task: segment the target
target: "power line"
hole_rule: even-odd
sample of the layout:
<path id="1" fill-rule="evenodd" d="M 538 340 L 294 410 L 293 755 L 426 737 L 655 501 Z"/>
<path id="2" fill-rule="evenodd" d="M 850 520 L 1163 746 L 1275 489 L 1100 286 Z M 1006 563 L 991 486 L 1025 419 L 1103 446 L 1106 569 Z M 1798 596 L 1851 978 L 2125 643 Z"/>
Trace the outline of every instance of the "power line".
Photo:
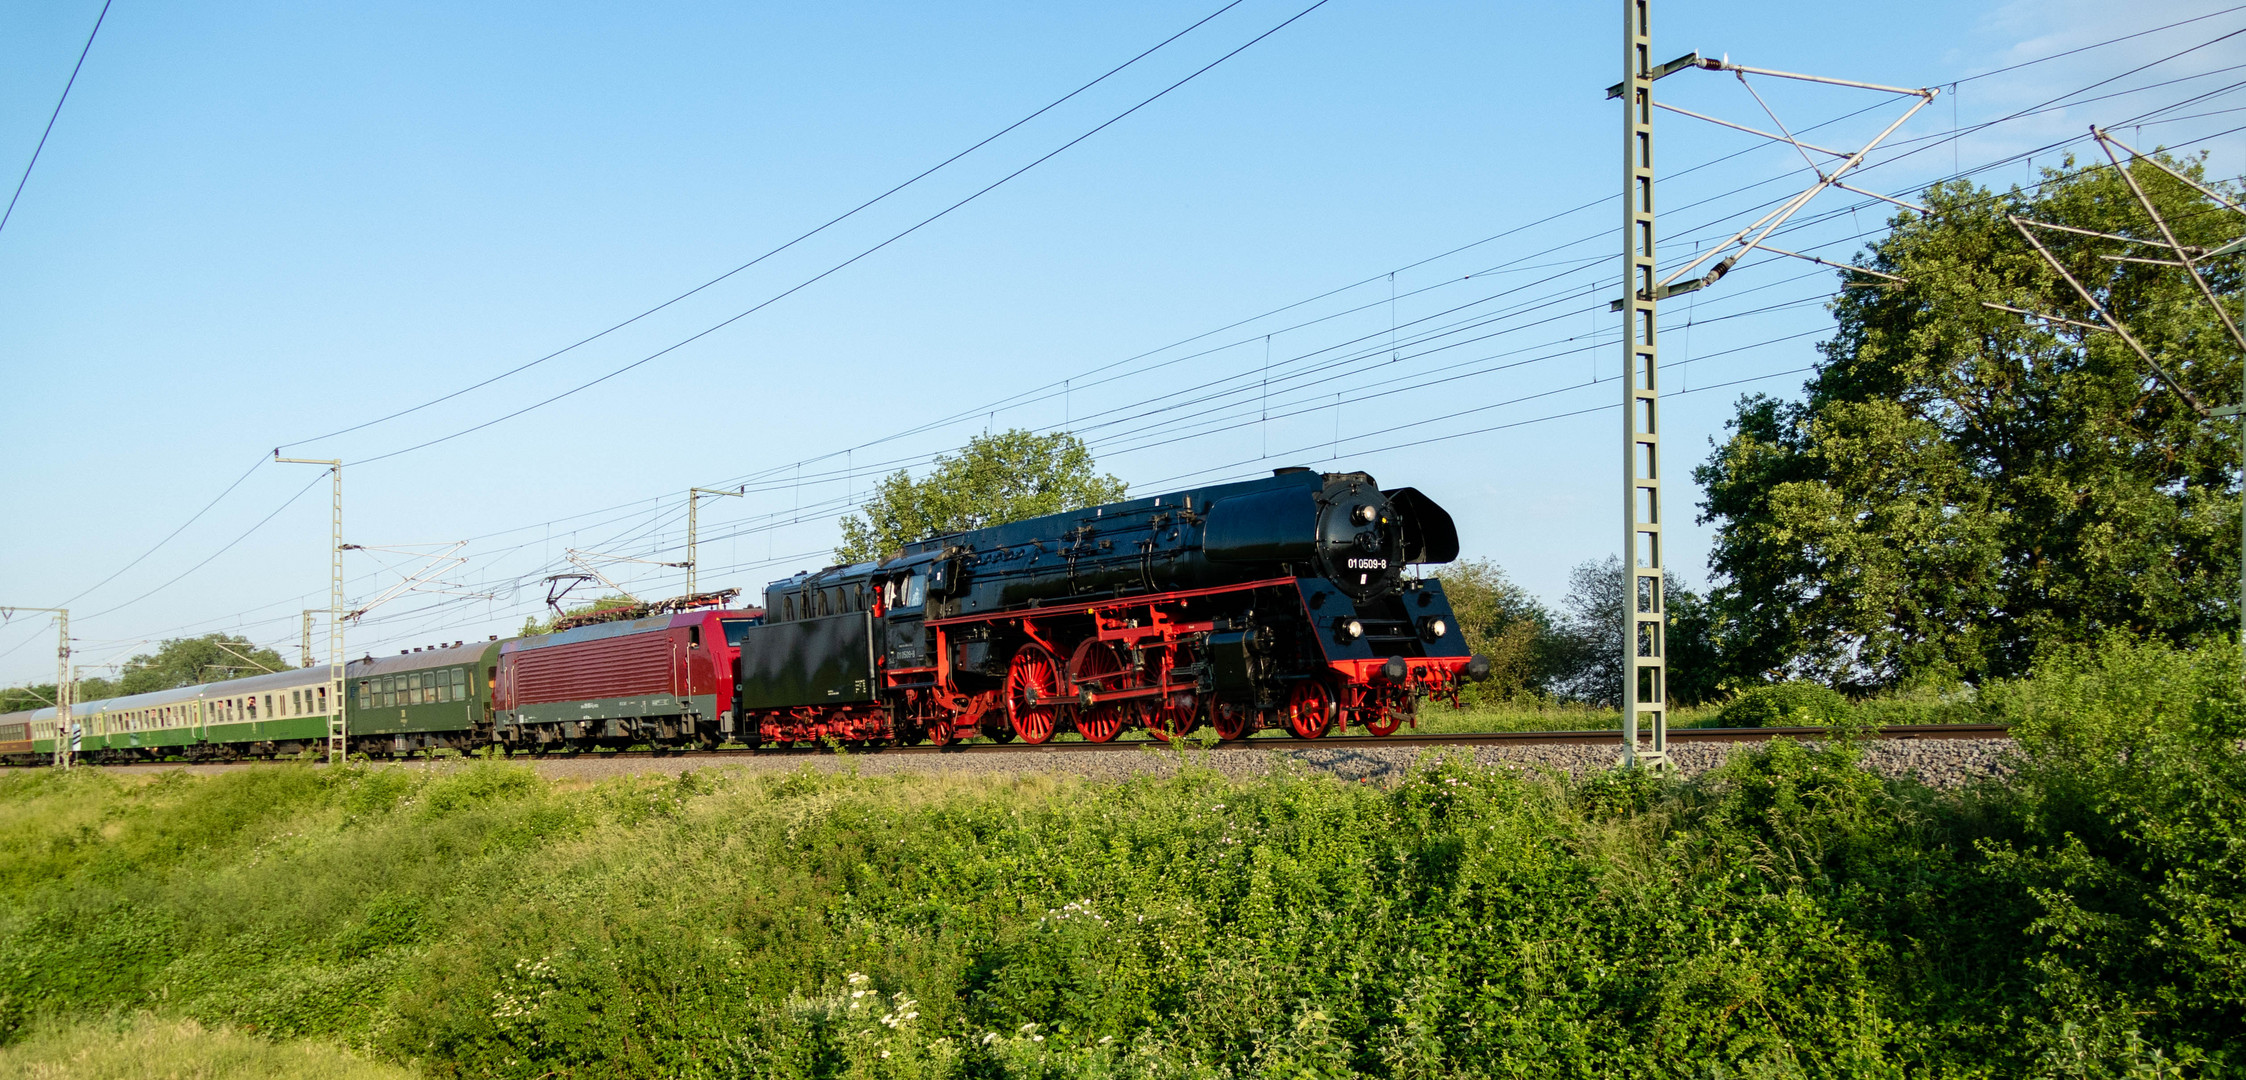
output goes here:
<path id="1" fill-rule="evenodd" d="M 237 488 L 268 459 L 261 455 L 246 471 L 188 519 L 134 559 L 98 582 L 75 594 L 58 605 L 66 607 L 78 599 L 107 584 L 146 559 L 200 519 Z"/>
<path id="2" fill-rule="evenodd" d="M 84 617 L 88 620 L 106 615 L 140 602 L 180 581 L 231 549 L 262 527 L 313 487 L 328 478 L 324 475 L 316 476 L 312 481 L 292 495 L 274 510 L 228 543 L 176 576 L 133 599 Z"/>
<path id="3" fill-rule="evenodd" d="M 1611 197 L 1601 197 L 1576 206 L 1521 225 L 1515 226 L 1499 232 L 1492 235 L 1449 250 L 1436 255 L 1430 256 L 1398 267 L 1393 270 L 1375 274 L 1367 277 L 1359 281 L 1333 289 L 1327 291 L 1311 297 L 1267 311 L 1255 316 L 1222 326 L 1195 336 L 1187 338 L 1153 350 L 1120 360 L 1097 366 L 1090 369 L 1075 378 L 1081 379 L 1085 375 L 1090 375 L 1112 370 L 1121 367 L 1123 367 L 1141 360 L 1149 358 L 1193 342 L 1204 339 L 1210 335 L 1225 332 L 1226 330 L 1235 329 L 1266 318 L 1278 314 L 1291 310 L 1335 296 L 1363 286 L 1369 283 L 1376 282 L 1391 273 L 1398 273 L 1424 266 L 1440 260 L 1446 258 L 1453 256 L 1467 250 L 1487 244 L 1511 235 L 1515 235 L 1528 229 L 1543 225 L 1604 204 L 1611 201 Z M 2246 5 L 2240 5 L 2214 12 L 2208 13 L 2203 15 L 2181 20 L 2147 30 L 2119 36 L 2101 41 L 2041 57 L 2005 67 L 1996 69 L 1991 71 L 1964 77 L 1952 82 L 1952 86 L 1965 82 L 1974 81 L 1991 77 L 2000 74 L 2021 69 L 2064 57 L 2074 55 L 2099 48 L 2105 47 L 2125 41 L 2165 31 L 2189 24 L 2199 22 L 2241 10 L 2246 10 Z M 876 439 L 868 441 L 855 447 L 855 449 L 863 449 L 886 442 L 931 430 L 937 429 L 948 424 L 957 422 L 963 417 L 973 415 L 980 415 L 987 411 L 1002 407 L 1010 408 L 1022 404 L 1032 403 L 1043 399 L 1035 396 L 1041 392 L 1052 389 L 1048 386 L 1036 390 L 1026 391 L 1012 395 L 1007 398 L 1003 398 L 975 409 L 966 411 L 954 416 L 942 418 L 937 420 L 928 421 L 896 433 Z M 194 516 L 190 518 L 188 522 L 167 535 L 164 540 L 160 541 L 124 567 L 119 570 L 87 590 L 83 590 L 77 595 L 82 596 L 89 592 L 94 588 L 98 588 L 112 580 L 124 571 L 138 564 L 173 539 L 185 528 L 187 524 L 191 524 L 198 519 L 227 494 L 234 490 L 242 482 L 239 478 L 234 484 L 230 485 L 219 497 L 208 504 Z M 1228 5 L 1224 8 L 1221 8 L 1210 16 L 1193 24 L 1182 31 L 1154 47 L 1154 49 L 1150 49 L 1122 65 L 1121 65 L 1104 75 L 1074 92 L 1071 95 L 1065 96 L 1054 103 L 1056 105 L 1063 101 L 1080 93 L 1085 89 L 1112 75 L 1140 59 L 1154 51 L 1173 41 L 1178 37 L 1196 28 L 1205 23 L 1210 19 L 1222 14 L 1234 5 Z M 1006 129 L 1004 129 L 990 139 L 986 139 L 983 143 L 979 143 L 967 150 L 953 156 L 937 166 L 933 169 L 924 172 L 912 180 L 908 180 L 905 185 L 900 185 L 882 196 L 861 205 L 858 209 L 862 209 L 866 206 L 870 206 L 873 202 L 885 197 L 889 194 L 893 193 L 921 178 L 951 162 L 981 146 L 1016 127 L 1030 119 L 1053 107 L 1052 105 L 1048 105 L 1045 110 L 1039 110 L 1039 113 L 1034 113 Z M 1706 168 L 1735 158 L 1747 153 L 1751 153 L 1763 148 L 1762 146 L 1757 146 L 1748 148 L 1728 154 L 1722 155 L 1714 159 L 1681 170 L 1671 175 L 1675 176 L 1680 176 Z M 1947 137 L 1946 141 L 1956 140 L 1961 138 L 1965 135 L 1973 133 L 1984 129 L 1997 123 L 2005 122 L 2022 116 L 2031 114 L 2034 110 L 2023 110 L 2009 116 L 2001 118 L 1995 121 L 1990 121 L 1978 124 L 1971 128 L 1952 132 Z M 1809 127 L 1802 129 L 1804 133 L 1822 128 L 1841 121 L 1870 110 L 1880 106 L 1874 105 L 1845 114 Z M 1416 295 L 1429 289 L 1447 286 L 1482 274 L 1495 272 L 1510 264 L 1499 264 L 1499 266 L 1467 276 L 1456 281 L 1450 281 L 1437 283 L 1404 295 Z M 1346 315 L 1348 311 L 1342 312 L 1301 323 L 1284 330 L 1273 331 L 1273 333 L 1281 333 L 1290 332 L 1320 322 Z M 927 459 L 927 455 L 920 455 L 912 458 L 902 459 L 897 459 L 890 462 L 880 464 L 879 469 L 884 470 L 892 466 L 909 464 L 919 462 L 923 462 Z M 1144 369 L 1149 371 L 1158 369 L 1165 366 L 1203 355 L 1208 355 L 1212 352 L 1217 351 L 1231 346 L 1225 346 L 1218 349 L 1206 351 L 1201 353 L 1191 354 L 1186 357 L 1182 357 L 1153 366 L 1155 367 Z M 2094 88 L 2098 85 L 2102 85 L 2113 80 L 2109 79 L 2097 84 L 2094 84 L 2090 87 L 2081 88 L 2053 100 L 2054 101 L 2059 101 L 2083 92 L 2083 90 Z M 601 332 L 603 335 L 615 329 L 645 316 L 661 308 L 657 308 L 643 313 L 639 316 L 634 316 L 633 320 L 626 320 L 626 322 L 617 324 L 617 326 Z M 1673 213 L 1688 209 L 1693 205 L 1700 205 L 1713 200 L 1724 197 L 1719 195 L 1701 201 L 1701 203 L 1691 204 L 1676 209 Z M 1559 247 L 1546 249 L 1547 253 L 1554 251 L 1561 250 L 1571 245 L 1583 241 L 1577 241 L 1560 245 Z M 805 463 L 812 461 L 824 460 L 828 457 L 834 455 L 821 455 L 816 457 L 805 459 Z M 343 429 L 338 432 L 331 433 L 329 435 L 340 434 L 344 431 L 357 430 L 358 427 L 363 427 L 367 425 L 357 425 L 356 427 Z M 785 465 L 776 467 L 768 472 L 760 475 L 768 475 L 772 472 L 776 472 L 787 468 Z M 586 511 L 586 515 L 576 515 L 581 516 L 608 512 L 607 510 Z M 709 284 L 714 284 L 718 280 L 724 279 L 722 277 L 695 289 L 699 292 L 701 288 L 707 288 Z M 2163 62 L 2167 59 L 2172 59 L 2178 55 L 2183 55 L 2179 53 L 2166 58 L 2161 61 L 2154 61 L 2155 64 Z M 2140 87 L 2135 90 L 2129 91 L 2124 91 L 2123 93 L 2137 92 L 2150 87 Z M 623 506 L 633 505 L 630 502 L 626 504 L 621 504 L 617 507 L 612 507 L 607 509 L 617 509 Z M 597 334 L 584 340 L 588 342 L 600 336 L 600 334 Z M 499 533 L 489 534 L 486 535 L 502 535 L 507 531 L 512 530 L 503 530 Z M 687 295 L 692 295 L 692 291 L 674 299 L 682 299 Z M 521 527 L 524 528 L 534 528 L 539 527 L 535 524 Z M 783 245 L 783 248 L 775 249 L 773 253 L 784 249 L 786 245 Z M 743 270 L 748 265 L 754 265 L 754 260 L 752 263 L 744 265 Z M 1873 167 L 1872 164 L 1867 164 L 1866 169 Z M 369 422 L 370 424 L 381 422 L 378 420 Z M 501 378 L 505 377 L 505 372 L 502 375 L 494 378 Z M 425 403 L 424 406 L 417 406 L 414 408 L 421 408 L 430 403 Z M 258 464 L 262 464 L 263 459 L 262 455 Z M 1593 237 L 1585 237 L 1583 240 L 1593 239 Z M 1597 236 L 1604 236 L 1603 230 Z M 487 380 L 486 383 L 477 385 L 486 385 L 491 380 Z M 839 221 L 843 219 L 839 217 L 834 221 Z M 844 451 L 835 451 L 837 455 Z M 2125 77 L 2128 73 L 2125 72 L 2121 77 Z M 769 256 L 769 252 L 767 256 L 760 256 L 760 259 Z M 1765 183 L 1773 181 L 1757 182 L 1760 183 Z M 1883 164 L 1886 162 L 1880 162 L 1875 164 Z M 853 213 L 857 212 L 857 209 L 850 212 Z M 813 234 L 806 233 L 806 237 Z M 1513 260 L 1513 262 L 1518 262 L 1522 260 Z M 1368 307 L 1377 305 L 1363 305 Z M 319 438 L 325 438 L 330 436 L 322 436 Z M 843 217 L 850 216 L 846 213 Z M 791 244 L 798 241 L 790 241 Z M 1055 387 L 1060 383 L 1054 383 Z M 2135 69 L 2136 70 L 2143 70 L 2143 68 Z M 551 354 L 552 355 L 559 355 L 559 353 Z M 2153 84 L 2156 85 L 2166 85 L 2164 84 Z M 286 445 L 296 445 L 294 444 L 283 444 Z M 558 520 L 568 520 L 566 519 L 555 519 Z M 2054 144 L 2055 146 L 2064 144 Z M 392 414 L 394 415 L 403 415 L 402 414 Z M 314 441 L 312 440 L 302 440 L 305 441 Z M 822 229 L 827 226 L 821 226 Z M 585 342 L 581 342 L 577 344 L 582 344 Z M 577 347 L 573 345 L 571 348 Z M 2187 52 L 2191 50 L 2184 50 Z M 2200 73 L 2203 75 L 2207 73 Z"/>
<path id="4" fill-rule="evenodd" d="M 2051 100 L 2058 101 L 2063 100 L 2078 95 L 2084 91 L 2082 90 L 2092 89 L 2098 86 L 2110 84 L 2114 79 L 2109 78 L 2096 83 L 2091 84 L 2091 86 L 2072 91 L 2069 94 L 2063 95 L 2057 98 Z M 660 520 L 651 520 L 634 531 L 642 532 L 643 533 L 649 530 L 660 527 L 662 523 Z M 2140 115 L 2147 116 L 2155 115 L 2160 112 L 2177 107 L 2180 103 L 2174 103 L 2155 109 Z M 500 532 L 486 535 L 502 535 L 508 532 L 520 531 L 523 529 L 538 527 L 533 525 L 531 526 L 524 526 L 508 530 L 501 530 Z M 1540 219 L 1540 222 L 1554 220 L 1560 217 L 1563 217 L 1573 211 L 1565 211 L 1560 214 L 1551 216 L 1544 219 Z M 2174 54 L 2170 57 L 2166 58 L 2162 61 L 2155 61 L 2154 64 L 2165 62 L 2165 59 L 2172 59 L 2176 56 L 2180 56 L 2193 50 L 2186 49 L 2183 53 Z M 1313 300 L 1332 295 L 1339 292 L 1346 291 L 1346 287 L 1341 290 L 1333 290 L 1326 294 L 1322 294 L 1320 298 L 1313 298 Z M 581 517 L 608 512 L 606 511 L 589 511 L 584 514 L 578 515 L 574 515 Z M 1453 251 L 1445 254 L 1454 254 L 1458 251 L 1465 250 L 1466 247 L 1471 247 L 1476 245 L 1467 245 L 1461 248 L 1451 249 Z M 2145 87 L 2140 87 L 2130 91 L 2124 91 L 2120 93 L 2127 93 L 2140 92 L 2145 89 L 2148 89 Z M 1978 166 L 1972 170 L 1967 170 L 1968 173 L 1972 172 L 1976 172 L 1991 166 Z M 894 461 L 889 463 L 883 463 L 878 467 L 885 469 L 891 465 L 898 464 Z M 1846 211 L 1834 211 L 1832 214 L 1824 215 L 1823 218 L 1827 219 L 1838 214 Z M 1989 126 L 1994 123 L 2000 122 L 2002 121 L 1992 121 L 1988 124 L 1978 125 L 1975 130 Z M 635 503 L 627 503 L 625 504 L 619 504 L 619 506 L 610 508 L 611 510 L 633 505 Z M 2141 71 L 2155 65 L 2145 65 L 2133 70 L 2136 71 Z M 2015 118 L 2020 115 L 2024 115 L 2033 110 L 2024 110 L 2020 113 L 2013 114 Z M 803 519 L 802 515 L 798 514 L 795 522 L 790 523 L 800 523 Z M 2000 160 L 2003 161 L 2016 160 L 2019 155 L 2014 155 L 2010 158 Z M 818 515 L 811 520 L 818 520 L 829 515 Z M 207 559 L 202 563 L 197 564 L 197 569 L 211 560 Z M 2205 97 L 2209 95 L 2199 95 L 2198 97 L 2188 100 L 2197 100 Z M 2064 142 L 2052 144 L 2053 147 L 2066 144 Z M 1518 263 L 1525 260 L 1518 259 L 1510 261 L 1513 263 Z M 1804 228 L 1810 223 L 1806 218 L 1804 223 Z M 517 547 L 509 550 L 519 550 L 522 545 L 518 545 Z M 1273 309 L 1276 311 L 1280 311 L 1287 310 L 1287 308 L 1283 308 L 1279 309 Z M 1967 133 L 1965 132 L 1954 133 L 1959 136 Z M 1590 204 L 1586 204 L 1586 206 L 1592 206 L 1598 204 L 1595 202 Z M 159 589 L 166 587 L 171 583 L 166 583 L 166 586 L 159 586 Z M 1467 275 L 1467 279 L 1473 277 L 1478 275 Z M 2197 77 L 2203 77 L 2206 73 L 2200 73 L 2200 76 L 2194 76 Z M 266 520 L 270 520 L 273 515 L 268 515 Z M 1296 305 L 1290 305 L 1290 307 L 1300 306 L 1300 302 Z M 2032 151 L 2029 153 L 2038 153 L 2042 151 Z M 1454 284 L 1457 282 L 1447 282 L 1446 284 Z M 234 544 L 229 544 L 227 548 L 231 548 Z M 1378 276 L 1377 277 L 1368 280 L 1378 280 Z M 1116 366 L 1112 364 L 1105 366 L 1110 367 Z M 1508 264 L 1498 264 L 1501 266 L 1510 265 Z M 214 553 L 213 558 L 215 558 L 218 553 Z M 1321 440 L 1321 444 L 1322 446 L 1325 440 Z M 189 572 L 191 572 L 196 568 L 191 568 Z M 1466 278 L 1461 278 L 1460 281 L 1466 280 Z M 1120 452 L 1127 452 L 1127 450 L 1117 451 Z M 562 520 L 568 520 L 566 519 L 556 519 L 557 521 Z M 178 534 L 176 529 L 173 535 Z M 1600 200 L 1600 202 L 1608 201 L 1610 200 Z M 236 482 L 237 486 L 240 482 L 239 480 Z M 1758 185 L 1749 185 L 1749 187 L 1756 186 Z M 1703 202 L 1710 201 L 1712 200 L 1703 200 Z M 111 611 L 117 610 L 112 607 Z M 2154 84 L 2157 85 L 2167 85 L 2165 84 Z M 1562 245 L 1563 248 L 1569 245 Z M 1430 260 L 1423 260 L 1423 262 L 1428 261 L 1432 261 Z M 1727 155 L 1727 157 L 1733 156 L 1735 155 Z M 1703 226 L 1703 228 L 1709 227 L 1711 226 Z M 1443 256 L 1438 256 L 1434 258 L 1439 258 Z M 1549 250 L 1558 250 L 1556 249 L 1546 249 Z M 1737 189 L 1741 191 L 1746 189 Z M 1720 217 L 1718 221 L 1723 220 Z M 1515 230 L 1509 230 L 1509 232 L 1518 230 Z M 1487 302 L 1486 300 L 1478 302 Z M 1212 331 L 1215 332 L 1221 332 L 1221 328 L 1220 331 Z M 819 459 L 810 459 L 814 461 Z M 773 528 L 778 526 L 769 526 Z M 237 538 L 237 543 L 239 542 L 239 538 Z M 231 491 L 232 487 L 227 490 Z M 1186 339 L 1189 341 L 1194 339 Z M 1726 384 L 1718 384 L 1719 386 Z M 772 516 L 776 517 L 779 515 L 774 515 Z M 1253 42 L 1249 43 L 1253 45 Z M 1244 49 L 1247 46 L 1243 46 Z M 2124 73 L 2125 75 L 2130 73 Z M 1886 162 L 1882 162 L 1883 165 Z M 1317 319 L 1312 321 L 1318 321 Z M 1238 323 L 1233 325 L 1239 325 Z M 1205 337 L 1207 335 L 1201 335 Z M 278 512 L 276 509 L 276 515 Z M 2176 80 L 2171 80 L 2172 82 Z M 1430 286 L 1431 288 L 1435 286 Z M 1158 352 L 1162 350 L 1157 350 Z M 222 493 L 222 498 L 224 493 Z M 221 554 L 224 549 L 222 549 Z M 106 614 L 107 612 L 102 613 Z"/>
<path id="5" fill-rule="evenodd" d="M 1239 5 L 1243 0 L 1232 1 L 1088 82 L 910 178 L 770 250 L 683 293 L 562 348 L 458 390 L 393 413 L 321 435 L 282 444 L 282 448 L 328 439 L 402 417 L 492 384 L 553 359 L 668 308 L 792 248 L 867 209 L 1017 129 L 1096 86 Z"/>
<path id="6" fill-rule="evenodd" d="M 1331 0 L 1318 0 L 1277 25 L 1118 114 L 951 205 L 847 259 L 731 317 L 660 350 L 565 391 L 496 418 L 412 446 L 356 461 L 353 465 L 365 465 L 430 447 L 510 420 L 596 386 L 721 330 L 874 254 L 1003 185 L 1126 118 L 1325 5 Z"/>
<path id="7" fill-rule="evenodd" d="M 36 163 L 81 69 L 109 9 L 111 0 L 105 0 L 102 8 L 52 113 L 4 213 L 0 213 L 0 229 L 4 229 Z"/>

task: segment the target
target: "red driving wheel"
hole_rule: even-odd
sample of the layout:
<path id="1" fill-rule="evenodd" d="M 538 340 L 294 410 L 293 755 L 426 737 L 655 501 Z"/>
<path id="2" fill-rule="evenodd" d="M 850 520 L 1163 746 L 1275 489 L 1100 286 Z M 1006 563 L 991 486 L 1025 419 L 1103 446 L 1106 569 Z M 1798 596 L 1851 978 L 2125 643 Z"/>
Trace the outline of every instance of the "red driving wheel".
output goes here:
<path id="1" fill-rule="evenodd" d="M 1014 656 L 1009 665 L 1006 684 L 1006 708 L 1013 734 L 1032 744 L 1044 743 L 1053 736 L 1061 719 L 1063 692 L 1060 667 L 1051 654 L 1039 645 L 1024 645 Z"/>
<path id="2" fill-rule="evenodd" d="M 1200 702 L 1192 692 L 1179 692 L 1164 698 L 1158 706 L 1146 710 L 1144 714 L 1145 727 L 1153 738 L 1166 742 L 1175 737 L 1187 735 L 1199 727 L 1201 719 Z"/>
<path id="3" fill-rule="evenodd" d="M 1090 640 L 1077 651 L 1074 665 L 1076 682 L 1087 686 L 1096 694 L 1121 689 L 1128 666 L 1120 646 Z M 1079 709 L 1075 727 L 1087 742 L 1109 743 L 1120 734 L 1130 716 L 1129 702 L 1106 702 Z"/>
<path id="4" fill-rule="evenodd" d="M 1307 679 L 1297 683 L 1290 692 L 1284 715 L 1285 726 L 1290 734 L 1299 739 L 1316 739 L 1325 735 L 1332 725 L 1338 710 L 1332 691 L 1320 680 Z"/>

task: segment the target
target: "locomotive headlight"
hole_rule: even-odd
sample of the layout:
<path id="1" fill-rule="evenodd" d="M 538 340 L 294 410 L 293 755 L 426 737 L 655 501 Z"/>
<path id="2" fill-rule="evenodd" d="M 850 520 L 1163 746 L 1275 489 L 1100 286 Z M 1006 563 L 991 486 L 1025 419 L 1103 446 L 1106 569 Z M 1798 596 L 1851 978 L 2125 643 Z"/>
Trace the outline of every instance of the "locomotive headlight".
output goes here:
<path id="1" fill-rule="evenodd" d="M 1424 638 L 1430 641 L 1439 640 L 1447 634 L 1449 629 L 1446 620 L 1438 617 L 1421 620 L 1421 631 Z"/>
<path id="2" fill-rule="evenodd" d="M 1360 620 L 1353 618 L 1336 619 L 1335 626 L 1336 637 L 1345 642 L 1362 638 L 1365 628 Z"/>
<path id="3" fill-rule="evenodd" d="M 1378 515 L 1377 509 L 1370 505 L 1358 505 L 1352 513 L 1353 520 L 1361 525 L 1373 524 Z"/>

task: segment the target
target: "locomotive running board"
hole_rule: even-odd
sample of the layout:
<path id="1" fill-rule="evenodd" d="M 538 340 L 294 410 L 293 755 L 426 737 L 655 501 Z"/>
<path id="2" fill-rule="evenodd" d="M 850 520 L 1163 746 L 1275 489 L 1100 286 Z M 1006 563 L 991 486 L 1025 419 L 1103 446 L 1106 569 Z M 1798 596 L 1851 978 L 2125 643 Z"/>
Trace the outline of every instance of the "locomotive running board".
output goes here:
<path id="1" fill-rule="evenodd" d="M 1080 609 L 1085 615 L 1096 615 L 1100 609 L 1136 606 L 1267 588 L 1294 588 L 1298 579 L 1289 576 L 1231 585 L 1189 590 L 1144 593 L 1050 604 L 1037 607 L 1012 608 L 1001 611 L 926 620 L 926 626 L 933 628 L 947 628 L 1008 619 L 1037 618 L 1074 614 Z"/>

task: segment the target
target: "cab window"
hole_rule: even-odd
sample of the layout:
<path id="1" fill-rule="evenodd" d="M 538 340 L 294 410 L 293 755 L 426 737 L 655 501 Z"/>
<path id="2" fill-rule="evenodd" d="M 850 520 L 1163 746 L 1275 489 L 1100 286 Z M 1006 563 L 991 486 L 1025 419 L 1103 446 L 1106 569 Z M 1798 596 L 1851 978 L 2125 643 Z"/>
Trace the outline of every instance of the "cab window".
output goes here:
<path id="1" fill-rule="evenodd" d="M 898 606 L 905 608 L 919 608 L 924 604 L 926 591 L 926 576 L 920 572 L 914 572 L 905 579 L 902 597 Z"/>

